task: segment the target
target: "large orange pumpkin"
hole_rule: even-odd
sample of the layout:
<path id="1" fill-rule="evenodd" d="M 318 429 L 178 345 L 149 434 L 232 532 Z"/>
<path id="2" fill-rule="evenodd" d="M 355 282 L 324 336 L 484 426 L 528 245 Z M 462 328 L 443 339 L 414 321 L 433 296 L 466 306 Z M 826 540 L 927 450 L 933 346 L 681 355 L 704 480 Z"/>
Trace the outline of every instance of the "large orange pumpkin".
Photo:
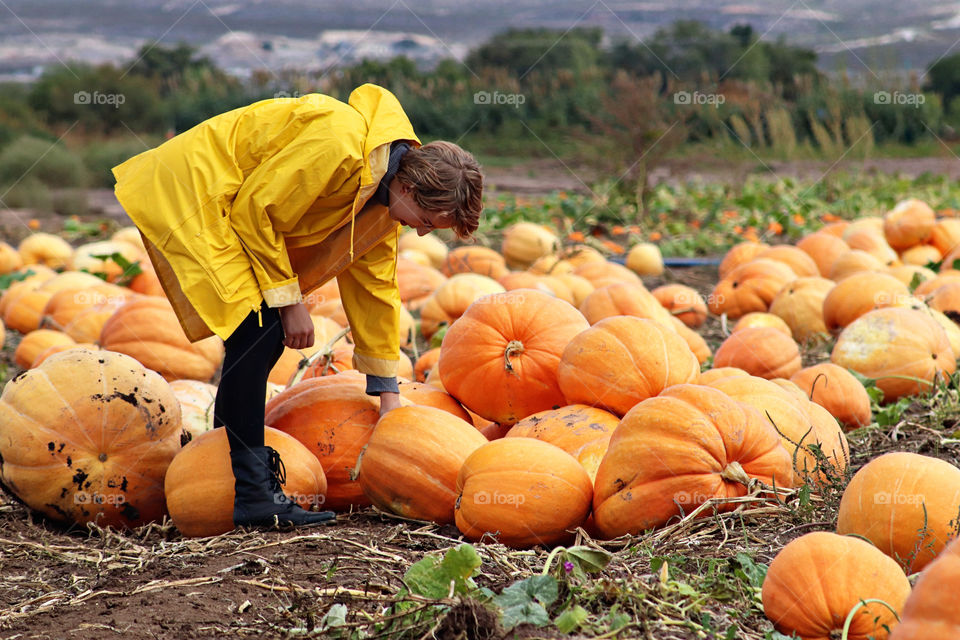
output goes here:
<path id="1" fill-rule="evenodd" d="M 945 330 L 931 317 L 919 310 L 891 307 L 872 311 L 860 317 L 845 328 L 838 338 L 831 354 L 831 361 L 839 366 L 850 369 L 876 381 L 876 385 L 884 392 L 884 402 L 892 402 L 904 396 L 917 394 L 931 389 L 934 378 L 955 372 L 956 361 Z"/>
<path id="2" fill-rule="evenodd" d="M 792 269 L 795 274 L 799 277 L 812 277 L 820 275 L 820 271 L 818 266 L 811 256 L 801 249 L 792 245 L 775 245 L 757 254 L 757 258 L 763 258 L 776 260 L 782 262 Z"/>
<path id="3" fill-rule="evenodd" d="M 401 299 L 405 303 L 412 309 L 419 308 L 434 291 L 448 279 L 435 268 L 421 265 L 408 260 L 399 259 L 397 266 L 397 278 Z"/>
<path id="4" fill-rule="evenodd" d="M 688 513 L 707 500 L 719 497 L 718 510 L 732 510 L 736 505 L 723 503 L 722 499 L 746 495 L 751 478 L 782 487 L 793 484 L 792 463 L 777 434 L 757 411 L 710 387 L 683 384 L 669 388 L 656 397 L 643 401 L 630 410 L 611 437 L 608 449 L 599 467 L 595 480 L 594 517 L 599 531 L 608 538 L 640 532 L 664 525 L 673 518 Z"/>
<path id="5" fill-rule="evenodd" d="M 699 363 L 687 344 L 678 334 L 654 321 L 627 316 L 614 316 L 601 321 L 572 339 L 564 350 L 558 371 L 558 380 L 567 404 L 583 404 L 599 407 L 621 416 L 637 403 L 658 394 L 666 388 L 675 384 L 697 382 L 700 371 Z"/>
<path id="6" fill-rule="evenodd" d="M 393 409 L 380 419 L 358 462 L 358 481 L 364 492 L 374 505 L 401 516 L 444 524 L 453 523 L 457 492 L 457 478 L 464 461 L 477 449 L 487 443 L 487 439 L 470 423 L 439 409 L 423 406 L 410 406 Z"/>
<path id="7" fill-rule="evenodd" d="M 719 278 L 723 279 L 737 267 L 751 261 L 757 257 L 760 253 L 769 248 L 768 244 L 749 241 L 744 241 L 732 247 L 724 256 L 718 268 Z"/>
<path id="8" fill-rule="evenodd" d="M 592 283 L 596 289 L 609 284 L 624 282 L 631 283 L 640 283 L 641 279 L 634 272 L 622 265 L 607 261 L 593 261 L 591 260 L 579 266 L 574 270 L 574 274 L 584 278 Z"/>
<path id="9" fill-rule="evenodd" d="M 936 221 L 936 217 L 932 208 L 926 203 L 920 200 L 911 198 L 898 202 L 893 209 L 884 216 L 884 233 L 886 241 L 896 250 L 901 251 L 925 242 L 931 237 Z"/>
<path id="10" fill-rule="evenodd" d="M 770 306 L 770 312 L 784 320 L 790 329 L 794 339 L 800 342 L 827 331 L 823 316 L 823 302 L 827 295 L 834 287 L 836 283 L 825 278 L 817 277 L 799 278 L 789 283 L 779 291 Z"/>
<path id="11" fill-rule="evenodd" d="M 428 256 L 432 266 L 439 269 L 442 265 L 449 252 L 448 247 L 437 236 L 430 234 L 423 236 L 419 236 L 415 230 L 410 230 L 401 234 L 398 243 L 399 250 L 416 250 Z"/>
<path id="12" fill-rule="evenodd" d="M 703 325 L 706 320 L 708 312 L 705 299 L 694 289 L 688 286 L 680 284 L 667 284 L 654 289 L 650 292 L 664 308 L 690 328 L 695 329 Z"/>
<path id="13" fill-rule="evenodd" d="M 170 462 L 181 447 L 181 417 L 179 404 L 168 384 L 156 373 L 146 369 L 131 357 L 117 353 L 76 349 L 50 356 L 40 367 L 27 371 L 7 383 L 0 398 L 0 474 L 5 485 L 27 505 L 53 519 L 82 524 L 93 521 L 102 526 L 132 527 L 161 518 L 165 513 L 163 479 Z"/>
<path id="14" fill-rule="evenodd" d="M 501 251 L 508 267 L 515 269 L 524 269 L 528 267 L 541 257 L 554 254 L 559 247 L 558 237 L 546 227 L 527 222 L 517 222 L 504 230 Z"/>
<path id="15" fill-rule="evenodd" d="M 954 535 L 960 506 L 960 469 L 946 461 L 910 452 L 891 452 L 875 458 L 858 470 L 845 489 L 840 505 L 837 532 L 843 534 L 856 534 L 866 537 L 881 551 L 899 562 L 909 574 L 920 571 L 938 555 Z"/>
<path id="16" fill-rule="evenodd" d="M 765 614 L 782 634 L 795 634 L 805 640 L 833 640 L 839 637 L 848 616 L 853 609 L 868 599 L 880 599 L 899 613 L 910 592 L 910 582 L 898 565 L 870 544 L 858 538 L 826 532 L 813 532 L 789 542 L 771 562 L 762 587 L 762 600 Z M 860 607 L 854 615 L 847 637 L 851 640 L 885 640 L 897 621 L 896 615 L 881 603 L 870 603 Z"/>
<path id="17" fill-rule="evenodd" d="M 23 262 L 19 253 L 16 249 L 6 242 L 0 241 L 0 274 L 5 274 L 10 273 L 19 269 L 23 266 Z"/>
<path id="18" fill-rule="evenodd" d="M 223 360 L 224 350 L 222 339 L 214 336 L 192 343 L 187 339 L 172 307 L 165 298 L 143 296 L 132 299 L 115 311 L 103 326 L 99 342 L 104 349 L 127 354 L 136 359 L 145 366 L 158 372 L 168 380 L 186 378 L 207 381 L 211 378 Z"/>
<path id="19" fill-rule="evenodd" d="M 567 404 L 557 379 L 560 358 L 572 338 L 589 327 L 588 323 L 574 307 L 545 293 L 522 288 L 511 292 L 483 297 L 473 304 L 450 328 L 443 339 L 439 363 L 444 389 L 473 411 L 486 418 L 505 425 L 512 424 L 531 414 Z"/>
<path id="20" fill-rule="evenodd" d="M 415 380 L 419 382 L 425 382 L 427 377 L 439 361 L 440 351 L 440 347 L 436 347 L 421 353 L 414 364 L 414 368 Z"/>
<path id="21" fill-rule="evenodd" d="M 77 344 L 70 336 L 60 331 L 49 329 L 38 329 L 29 333 L 21 339 L 14 352 L 14 362 L 22 368 L 26 369 L 30 368 L 39 355 L 51 347 L 58 345 L 73 345 Z"/>
<path id="22" fill-rule="evenodd" d="M 834 260 L 827 278 L 839 283 L 846 278 L 856 273 L 865 271 L 876 272 L 881 272 L 887 268 L 885 264 L 872 255 L 864 251 L 852 249 L 841 254 Z"/>
<path id="23" fill-rule="evenodd" d="M 457 400 L 442 389 L 430 384 L 415 382 L 401 381 L 399 385 L 400 395 L 412 404 L 440 409 L 467 422 L 472 424 L 472 420 L 468 412 Z"/>
<path id="24" fill-rule="evenodd" d="M 365 377 L 353 370 L 335 375 L 312 378 L 302 381 L 271 398 L 266 405 L 265 423 L 294 437 L 306 446 L 320 460 L 328 485 L 325 507 L 335 510 L 346 510 L 353 506 L 366 506 L 370 503 L 357 482 L 350 477 L 361 450 L 368 440 L 379 417 L 379 399 L 365 394 Z"/>
<path id="25" fill-rule="evenodd" d="M 487 443 L 474 451 L 463 463 L 457 478 L 458 496 L 455 511 L 455 520 L 458 528 L 469 540 L 478 541 L 488 535 L 508 546 L 521 548 L 562 543 L 572 538 L 571 531 L 582 525 L 589 514 L 593 488 L 586 471 L 575 458 L 554 445 L 531 438 L 502 438 Z"/>
<path id="26" fill-rule="evenodd" d="M 899 280 L 889 274 L 876 272 L 860 272 L 847 277 L 830 290 L 823 301 L 823 321 L 828 331 L 835 333 L 866 313 L 875 309 L 902 305 L 912 297 L 908 287 Z"/>
<path id="27" fill-rule="evenodd" d="M 569 405 L 561 408 L 536 413 L 518 422 L 507 432 L 506 437 L 531 437 L 553 444 L 573 455 L 580 449 L 594 440 L 607 436 L 614 431 L 620 422 L 620 418 L 613 414 L 603 410 L 585 405 Z"/>
<path id="28" fill-rule="evenodd" d="M 954 540 L 946 548 L 921 574 L 903 608 L 900 622 L 894 629 L 890 640 L 954 640 L 960 636 L 960 608 L 955 605 L 953 589 L 944 589 L 945 585 L 953 585 L 960 584 L 960 541 Z"/>
<path id="29" fill-rule="evenodd" d="M 740 317 L 730 331 L 732 334 L 749 328 L 763 328 L 772 329 L 780 332 L 787 337 L 791 337 L 792 333 L 791 329 L 783 319 L 773 313 L 756 311 L 748 313 Z"/>
<path id="30" fill-rule="evenodd" d="M 216 385 L 196 380 L 182 379 L 170 382 L 170 387 L 180 404 L 182 425 L 184 430 L 194 439 L 214 428 L 214 408 L 217 391 Z"/>
<path id="31" fill-rule="evenodd" d="M 790 380 L 799 386 L 810 400 L 824 407 L 849 431 L 872 423 L 872 414 L 870 398 L 863 385 L 849 371 L 830 362 L 826 362 L 802 369 L 791 376 Z"/>
<path id="32" fill-rule="evenodd" d="M 466 246 L 453 249 L 447 255 L 441 268 L 442 274 L 448 277 L 461 273 L 473 273 L 489 277 L 495 280 L 506 274 L 508 270 L 504 257 L 492 249 L 480 246 Z"/>
<path id="33" fill-rule="evenodd" d="M 721 390 L 732 398 L 754 407 L 768 420 L 780 435 L 782 444 L 794 463 L 794 478 L 798 486 L 809 479 L 815 483 L 842 475 L 848 464 L 849 449 L 843 432 L 835 420 L 829 422 L 812 415 L 810 401 L 767 380 L 753 376 L 736 375 L 711 379 L 709 386 Z M 819 452 L 827 460 L 821 460 L 815 451 Z M 830 469 L 824 468 L 828 464 Z"/>
<path id="34" fill-rule="evenodd" d="M 822 232 L 817 232 L 806 236 L 797 242 L 797 247 L 807 253 L 817 265 L 820 276 L 825 278 L 829 276 L 833 263 L 843 253 L 850 250 L 849 245 L 837 236 Z"/>
<path id="35" fill-rule="evenodd" d="M 61 237 L 45 232 L 38 232 L 30 235 L 23 239 L 17 247 L 24 265 L 40 264 L 55 269 L 63 269 L 67 267 L 73 253 L 73 248 Z"/>
<path id="36" fill-rule="evenodd" d="M 708 299 L 708 305 L 711 312 L 717 315 L 725 313 L 729 318 L 734 319 L 753 311 L 767 311 L 770 303 L 783 286 L 797 277 L 791 268 L 782 262 L 766 258 L 758 258 L 742 264 L 731 271 L 717 284 Z"/>
<path id="37" fill-rule="evenodd" d="M 802 367 L 798 345 L 791 337 L 776 329 L 768 327 L 755 327 L 735 331 L 725 340 L 717 350 L 714 357 L 714 365 L 718 367 L 736 367 L 756 376 L 768 379 L 775 378 L 789 378 Z"/>
<path id="38" fill-rule="evenodd" d="M 235 493 L 235 479 L 230 460 L 230 450 L 225 429 L 217 428 L 198 436 L 180 451 L 169 466 L 164 483 L 167 507 L 174 523 L 184 536 L 193 537 L 219 535 L 234 529 L 233 517 Z M 304 509 L 325 505 L 326 482 L 320 462 L 303 444 L 287 434 L 268 427 L 264 432 L 264 443 L 278 452 L 284 464 L 286 482 L 282 487 L 285 494 Z"/>
<path id="39" fill-rule="evenodd" d="M 960 244 L 960 219 L 948 219 L 938 220 L 932 229 L 929 241 L 944 256 L 956 249 Z"/>
<path id="40" fill-rule="evenodd" d="M 606 285 L 598 288 L 588 295 L 581 305 L 580 310 L 590 324 L 595 324 L 601 320 L 614 316 L 631 316 L 650 319 L 658 322 L 666 327 L 670 327 L 672 315 L 658 300 L 658 299 L 639 282 L 633 283 L 622 282 Z"/>

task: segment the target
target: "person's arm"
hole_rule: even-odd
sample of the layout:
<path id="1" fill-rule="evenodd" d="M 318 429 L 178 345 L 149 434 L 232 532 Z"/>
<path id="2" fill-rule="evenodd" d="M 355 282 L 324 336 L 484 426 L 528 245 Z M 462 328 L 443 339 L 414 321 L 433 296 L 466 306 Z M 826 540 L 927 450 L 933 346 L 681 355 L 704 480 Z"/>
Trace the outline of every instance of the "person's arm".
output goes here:
<path id="1" fill-rule="evenodd" d="M 274 152 L 247 176 L 233 201 L 229 216 L 231 225 L 243 245 L 268 307 L 281 307 L 299 303 L 302 299 L 297 276 L 293 271 L 282 234 L 292 231 L 305 213 L 318 198 L 339 188 L 347 180 L 359 181 L 362 159 L 352 155 L 349 147 L 332 136 L 329 125 L 318 121 L 303 125 L 303 129 L 293 141 Z"/>
<path id="2" fill-rule="evenodd" d="M 381 413 L 400 405 L 396 378 L 399 360 L 399 323 L 401 302 L 396 277 L 396 258 L 397 248 L 396 233 L 391 233 L 386 238 L 357 260 L 337 278 L 344 309 L 350 325 L 355 346 L 353 363 L 357 370 L 367 375 L 367 394 L 381 396 Z"/>

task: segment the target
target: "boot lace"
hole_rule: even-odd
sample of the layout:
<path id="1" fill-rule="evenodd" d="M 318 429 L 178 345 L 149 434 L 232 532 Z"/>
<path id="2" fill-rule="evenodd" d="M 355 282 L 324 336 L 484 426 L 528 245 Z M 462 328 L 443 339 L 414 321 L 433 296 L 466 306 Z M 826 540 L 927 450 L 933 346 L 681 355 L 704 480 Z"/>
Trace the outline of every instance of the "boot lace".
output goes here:
<path id="1" fill-rule="evenodd" d="M 272 476 L 273 491 L 278 492 L 282 491 L 282 487 L 286 482 L 286 473 L 285 466 L 278 452 L 274 448 L 269 448 L 269 459 L 268 463 Z"/>

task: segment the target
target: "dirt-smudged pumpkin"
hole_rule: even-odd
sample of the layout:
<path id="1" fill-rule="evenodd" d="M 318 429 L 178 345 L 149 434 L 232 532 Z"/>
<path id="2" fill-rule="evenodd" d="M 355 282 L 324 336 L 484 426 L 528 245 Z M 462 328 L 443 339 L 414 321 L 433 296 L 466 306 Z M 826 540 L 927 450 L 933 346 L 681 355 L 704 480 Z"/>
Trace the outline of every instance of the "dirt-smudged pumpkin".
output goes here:
<path id="1" fill-rule="evenodd" d="M 840 503 L 837 532 L 865 536 L 882 551 L 899 562 L 909 574 L 920 571 L 940 553 L 954 533 L 960 507 L 960 469 L 947 461 L 910 452 L 891 452 L 873 459 L 860 469 L 849 482 Z"/>
<path id="2" fill-rule="evenodd" d="M 651 320 L 627 316 L 614 316 L 600 321 L 571 340 L 564 351 L 558 372 L 559 382 L 567 403 L 595 406 L 621 416 L 637 403 L 658 394 L 664 389 L 675 384 L 696 382 L 699 377 L 700 365 L 684 339 L 673 330 Z"/>
<path id="3" fill-rule="evenodd" d="M 100 335 L 99 344 L 105 349 L 127 354 L 162 375 L 169 381 L 184 378 L 206 381 L 210 380 L 222 361 L 224 353 L 223 341 L 214 336 L 192 343 L 187 339 L 172 307 L 166 299 L 152 296 L 138 296 L 117 309 L 104 324 Z"/>
<path id="4" fill-rule="evenodd" d="M 168 469 L 165 480 L 166 503 L 172 520 L 184 536 L 193 537 L 218 535 L 234 529 L 233 518 L 235 491 L 235 478 L 231 467 L 228 442 L 225 429 L 219 428 L 202 434 L 185 446 L 176 456 Z M 284 463 L 286 482 L 282 487 L 285 494 L 303 508 L 323 507 L 326 482 L 320 462 L 305 446 L 291 436 L 267 426 L 264 432 L 264 443 L 278 452 Z"/>
<path id="5" fill-rule="evenodd" d="M 325 507 L 334 510 L 347 510 L 352 506 L 368 506 L 370 502 L 359 485 L 351 476 L 361 450 L 368 440 L 379 417 L 379 399 L 365 394 L 365 376 L 352 370 L 338 374 L 306 379 L 283 391 L 269 400 L 265 410 L 265 423 L 294 437 L 306 446 L 320 460 L 328 485 Z"/>
<path id="6" fill-rule="evenodd" d="M 553 444 L 573 455 L 584 446 L 597 439 L 610 435 L 616 428 L 620 421 L 619 417 L 607 411 L 591 406 L 574 404 L 556 409 L 536 413 L 518 422 L 507 432 L 506 437 L 531 437 Z"/>
<path id="7" fill-rule="evenodd" d="M 455 514 L 456 525 L 469 540 L 479 541 L 487 534 L 507 546 L 521 548 L 562 543 L 572 539 L 571 531 L 582 525 L 589 514 L 592 495 L 592 484 L 582 465 L 572 456 L 554 445 L 531 438 L 503 438 L 490 442 L 475 450 L 464 462 L 457 479 L 458 496 Z"/>
<path id="8" fill-rule="evenodd" d="M 385 510 L 405 517 L 447 524 L 454 523 L 454 509 L 457 498 L 457 477 L 464 462 L 470 454 L 489 441 L 471 424 L 440 409 L 423 406 L 407 406 L 390 411 L 381 418 L 360 457 L 357 468 L 359 484 L 373 504 Z"/>
<path id="9" fill-rule="evenodd" d="M 946 332 L 932 317 L 916 309 L 889 307 L 866 313 L 847 326 L 840 335 L 831 353 L 831 362 L 876 380 L 876 386 L 884 392 L 883 402 L 893 402 L 902 397 L 929 391 L 935 378 L 954 373 L 957 363 Z"/>
<path id="10" fill-rule="evenodd" d="M 590 327 L 581 313 L 571 305 L 545 293 L 523 288 L 507 293 L 490 295 L 479 299 L 449 328 L 442 342 L 439 366 L 444 388 L 468 408 L 485 418 L 505 425 L 512 424 L 531 414 L 567 404 L 557 379 L 561 355 L 573 337 Z"/>
<path id="11" fill-rule="evenodd" d="M 594 517 L 599 531 L 608 538 L 637 533 L 666 524 L 671 519 L 690 512 L 708 499 L 746 496 L 751 477 L 769 485 L 790 486 L 793 481 L 791 460 L 775 431 L 756 410 L 732 399 L 722 392 L 705 386 L 684 384 L 674 386 L 634 407 L 623 419 L 611 438 L 607 452 L 599 466 L 595 480 Z M 719 502 L 716 508 L 730 511 L 736 504 Z"/>
<path id="12" fill-rule="evenodd" d="M 956 607 L 955 595 L 952 589 L 945 589 L 943 585 L 953 585 L 960 584 L 960 539 L 955 539 L 946 548 L 921 574 L 903 608 L 900 622 L 894 629 L 891 640 L 954 640 L 960 637 L 960 607 Z"/>
<path id="13" fill-rule="evenodd" d="M 899 613 L 910 592 L 909 580 L 897 564 L 869 543 L 857 538 L 828 532 L 812 532 L 791 541 L 776 555 L 769 567 L 762 588 L 762 600 L 765 614 L 781 634 L 794 634 L 806 640 L 833 640 L 839 637 L 849 613 L 864 600 L 880 599 Z M 860 607 L 854 615 L 847 637 L 851 640 L 884 640 L 897 621 L 894 613 L 881 603 L 870 603 Z"/>
<path id="14" fill-rule="evenodd" d="M 181 417 L 179 404 L 167 382 L 129 356 L 113 352 L 76 349 L 51 356 L 40 367 L 27 371 L 7 383 L 0 398 L 0 472 L 5 485 L 27 505 L 53 519 L 82 524 L 93 521 L 102 526 L 131 527 L 159 519 L 166 513 L 163 490 L 164 473 L 181 446 Z"/>

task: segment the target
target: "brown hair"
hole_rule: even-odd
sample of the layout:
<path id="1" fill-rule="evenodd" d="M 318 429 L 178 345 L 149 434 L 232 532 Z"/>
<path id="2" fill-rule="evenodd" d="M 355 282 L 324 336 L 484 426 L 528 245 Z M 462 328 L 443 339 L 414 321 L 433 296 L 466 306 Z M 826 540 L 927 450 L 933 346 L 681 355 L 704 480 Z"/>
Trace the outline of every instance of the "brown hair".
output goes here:
<path id="1" fill-rule="evenodd" d="M 401 182 L 413 188 L 413 199 L 423 210 L 444 212 L 452 217 L 451 227 L 460 238 L 467 239 L 477 230 L 482 206 L 483 177 L 479 166 L 474 157 L 456 144 L 444 141 L 434 141 L 416 149 L 410 149 L 402 158 L 396 176 Z"/>

